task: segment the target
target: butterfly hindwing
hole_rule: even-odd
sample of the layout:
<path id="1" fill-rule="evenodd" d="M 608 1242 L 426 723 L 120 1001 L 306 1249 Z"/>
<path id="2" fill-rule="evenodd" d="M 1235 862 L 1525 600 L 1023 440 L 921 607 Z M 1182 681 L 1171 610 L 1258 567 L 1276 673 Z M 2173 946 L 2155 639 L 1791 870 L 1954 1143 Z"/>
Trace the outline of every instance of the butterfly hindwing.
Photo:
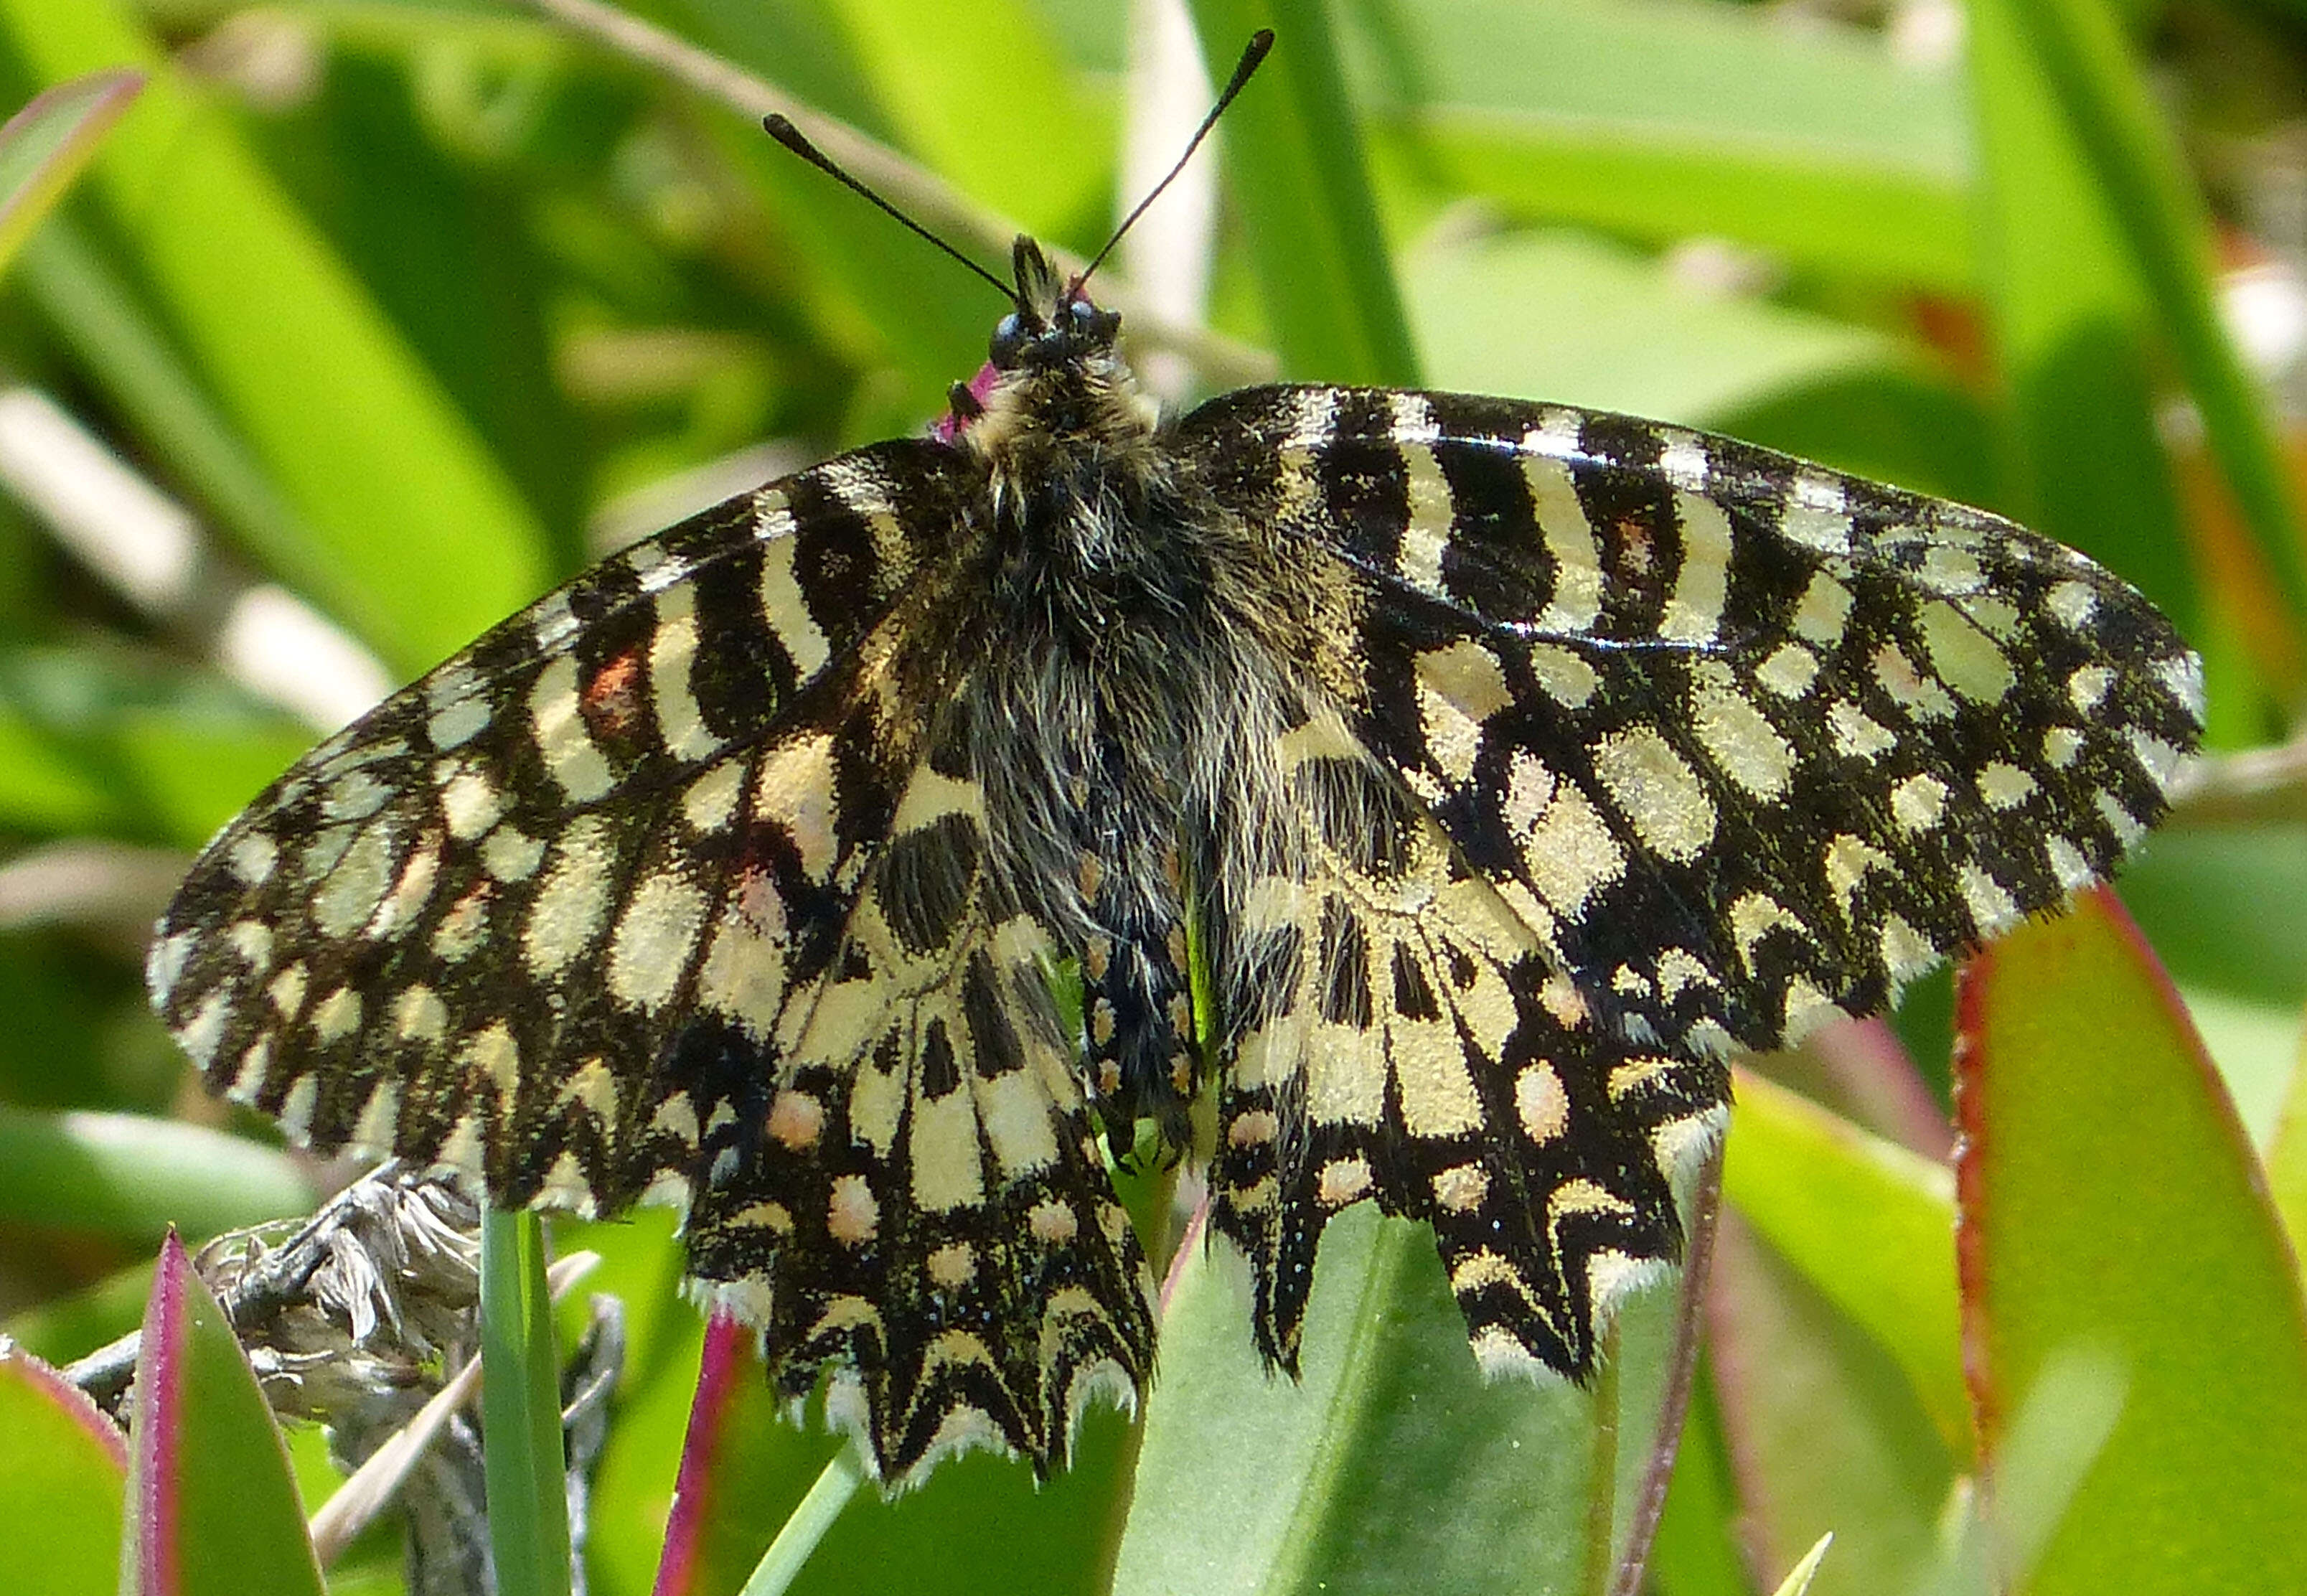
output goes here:
<path id="1" fill-rule="evenodd" d="M 981 789 L 964 763 L 943 770 L 929 760 L 914 769 L 830 967 L 787 1000 L 762 1051 L 735 1042 L 736 1078 L 763 1081 L 757 1100 L 705 1137 L 711 1171 L 692 1207 L 690 1248 L 695 1274 L 730 1284 L 732 1300 L 767 1329 L 774 1372 L 789 1395 L 806 1395 L 824 1366 L 836 1371 L 828 1406 L 870 1437 L 883 1479 L 914 1478 L 948 1450 L 994 1441 L 1045 1463 L 1068 1447 L 1073 1421 L 1093 1394 L 1129 1403 L 1151 1368 L 1153 1333 L 1145 1263 L 1109 1182 L 1049 991 L 1050 938 L 1025 915 L 1002 914 L 987 880 Z"/>
<path id="2" fill-rule="evenodd" d="M 1214 1225 L 1249 1254 L 1256 1284 L 1256 1332 L 1268 1358 L 1292 1369 L 1320 1231 L 1340 1209 L 1360 1199 L 1432 1224 L 1478 1356 L 1491 1369 L 1539 1365 L 1579 1374 L 1592 1366 L 1598 1326 L 1617 1298 L 1677 1252 L 1672 1180 L 1716 1126 L 1726 1087 L 1720 1065 L 1634 1048 L 1604 1028 L 1498 892 L 1475 873 L 1406 786 L 1334 718 L 1296 739 L 1296 786 L 1307 811 L 1309 860 L 1302 879 L 1276 880 L 1251 896 L 1240 933 L 1287 949 L 1273 965 L 1285 974 L 1222 1072 L 1217 1146 L 1211 1170 Z"/>

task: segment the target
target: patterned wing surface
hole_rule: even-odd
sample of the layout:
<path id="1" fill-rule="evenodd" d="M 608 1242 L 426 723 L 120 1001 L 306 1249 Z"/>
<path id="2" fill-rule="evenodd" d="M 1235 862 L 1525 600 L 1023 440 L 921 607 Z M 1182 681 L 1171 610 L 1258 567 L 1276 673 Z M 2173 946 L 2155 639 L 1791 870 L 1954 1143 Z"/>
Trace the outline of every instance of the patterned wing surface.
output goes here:
<path id="1" fill-rule="evenodd" d="M 608 561 L 503 625 L 304 759 L 209 845 L 159 929 L 147 972 L 157 1007 L 214 1086 L 280 1117 L 295 1138 L 324 1151 L 351 1145 L 481 1172 L 495 1199 L 611 1213 L 643 1198 L 688 1205 L 691 1270 L 763 1328 L 780 1383 L 801 1392 L 830 1363 L 843 1403 L 893 1480 L 942 1447 L 998 1438 L 1045 1463 L 1091 1389 L 1142 1376 L 1151 1359 L 1134 1242 L 1116 1231 L 1098 1161 L 1083 1157 L 1079 1098 L 1016 974 L 1032 928 L 992 925 L 980 899 L 970 782 L 927 762 L 928 708 L 950 694 L 916 648 L 967 524 L 947 450 L 913 442 L 862 450 L 721 506 Z"/>
<path id="2" fill-rule="evenodd" d="M 1574 1374 L 1589 1366 L 1595 1306 L 1674 1246 L 1672 1214 L 1660 1177 L 1726 1094 L 1725 1052 L 1785 1044 L 1832 1015 L 1880 1013 L 1904 982 L 2100 877 L 2164 811 L 2164 787 L 2200 729 L 2200 665 L 2152 606 L 2085 557 L 1988 514 L 1873 485 L 1735 442 L 1591 412 L 1457 396 L 1281 387 L 1224 395 L 1183 420 L 1174 439 L 1229 509 L 1345 566 L 1356 598 L 1360 696 L 1330 739 L 1338 768 L 1385 772 L 1419 819 L 1400 869 L 1334 845 L 1295 914 L 1306 971 L 1285 1017 L 1313 1043 L 1265 1027 L 1234 1068 L 1214 1173 L 1222 1222 L 1257 1262 L 1267 1351 L 1286 1360 L 1320 1219 L 1353 1194 L 1434 1223 L 1478 1349 L 1493 1367 L 1517 1350 Z M 1440 1008 L 1425 1033 L 1405 1017 Z"/>

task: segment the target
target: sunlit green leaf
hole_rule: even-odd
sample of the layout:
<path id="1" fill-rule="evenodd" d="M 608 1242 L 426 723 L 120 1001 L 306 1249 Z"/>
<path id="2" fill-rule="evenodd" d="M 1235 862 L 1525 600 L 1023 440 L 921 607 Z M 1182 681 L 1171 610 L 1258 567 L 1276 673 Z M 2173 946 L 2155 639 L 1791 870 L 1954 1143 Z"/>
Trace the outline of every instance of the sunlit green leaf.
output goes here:
<path id="1" fill-rule="evenodd" d="M 2033 1596 L 2118 1590 L 2133 1594 L 2301 1588 L 2297 1559 L 2268 1557 L 2307 1516 L 2307 1314 L 2290 1253 L 2234 1112 L 2166 982 L 2110 894 L 2085 895 L 2071 915 L 2019 930 L 1970 965 L 1961 988 L 1959 1077 L 1966 1148 L 1960 1166 L 1968 1345 L 1989 1463 L 2003 1451 L 2011 1417 L 2056 1359 L 2082 1356 L 2105 1365 L 2123 1393 L 2119 1418 L 2055 1523 L 2005 1523 L 2003 1535 L 2042 1546 L 2025 1588 Z"/>

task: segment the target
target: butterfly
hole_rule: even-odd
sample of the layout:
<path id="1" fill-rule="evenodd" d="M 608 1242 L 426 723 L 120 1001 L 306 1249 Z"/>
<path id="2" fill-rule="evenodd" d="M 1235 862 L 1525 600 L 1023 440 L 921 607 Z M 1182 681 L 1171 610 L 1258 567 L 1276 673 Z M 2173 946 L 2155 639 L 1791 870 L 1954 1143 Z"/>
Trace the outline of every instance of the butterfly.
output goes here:
<path id="1" fill-rule="evenodd" d="M 152 1001 L 212 1086 L 278 1116 L 296 1141 L 476 1171 L 498 1205 L 682 1207 L 691 1276 L 759 1332 L 773 1379 L 857 1430 L 883 1480 L 901 1484 L 972 1445 L 1052 1463 L 1094 1399 L 1134 1405 L 1151 1374 L 1156 1331 L 1146 1260 L 1108 1174 L 1141 1127 L 1207 1167 L 1212 1231 L 1251 1262 L 1253 1336 L 1271 1365 L 1294 1370 L 1317 1242 L 1330 1217 L 1360 1201 L 1429 1224 L 1482 1368 L 1584 1376 L 1613 1307 L 1677 1254 L 1674 1180 L 1720 1135 L 1732 1051 L 1788 1045 L 1831 1017 L 1882 1013 L 1906 982 L 2099 880 L 2158 818 L 2202 719 L 2200 665 L 2160 613 L 2085 556 L 2001 519 L 1693 430 L 1521 399 L 1319 385 L 1254 386 L 1167 418 L 1137 392 L 1113 313 L 1020 237 L 988 371 L 938 435 L 872 444 L 743 494 L 610 558 L 505 622 L 303 759 L 209 845 L 157 931 L 148 966 Z M 1193 1146 L 1193 1107 L 1214 1098 L 1214 1145 Z"/>

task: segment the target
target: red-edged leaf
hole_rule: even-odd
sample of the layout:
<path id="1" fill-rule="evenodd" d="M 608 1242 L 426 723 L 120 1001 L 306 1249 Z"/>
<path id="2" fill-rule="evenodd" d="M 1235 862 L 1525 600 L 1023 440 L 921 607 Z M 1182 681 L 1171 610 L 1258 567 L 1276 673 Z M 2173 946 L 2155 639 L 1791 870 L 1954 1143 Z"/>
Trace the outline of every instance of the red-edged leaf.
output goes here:
<path id="1" fill-rule="evenodd" d="M 44 1592 L 50 1596 L 94 1596 L 117 1587 L 123 1490 L 127 1472 L 127 1447 L 117 1428 L 53 1367 L 17 1348 L 0 1346 L 0 1591 Z"/>
<path id="2" fill-rule="evenodd" d="M 1957 1074 L 1965 1148 L 1958 1168 L 1966 1360 L 1987 1458 L 1994 1557 L 2011 1586 L 2035 1596 L 2307 1591 L 2299 1532 L 2307 1521 L 2307 1313 L 2294 1264 L 2240 1123 L 2170 984 L 2115 897 L 2105 890 L 2084 896 L 2068 917 L 2022 928 L 1972 964 L 1960 985 Z M 2048 1413 L 2041 1393 L 2063 1386 L 2113 1396 L 2111 1428 L 2079 1396 Z"/>
<path id="3" fill-rule="evenodd" d="M 221 1307 L 192 1269 L 181 1242 L 172 1231 L 162 1248 L 145 1318 L 130 1432 L 131 1467 L 120 1588 L 125 1596 L 321 1595 L 322 1586 L 284 1443 Z"/>
<path id="4" fill-rule="evenodd" d="M 745 1525 L 735 1515 L 713 1510 L 728 1494 L 732 1485 L 731 1439 L 750 1406 L 768 1407 L 768 1387 L 749 1350 L 750 1335 L 741 1324 L 725 1312 L 716 1311 L 707 1326 L 701 1362 L 661 1558 L 652 1596 L 705 1596 L 731 1587 L 757 1557 L 768 1540 L 768 1524 Z"/>

